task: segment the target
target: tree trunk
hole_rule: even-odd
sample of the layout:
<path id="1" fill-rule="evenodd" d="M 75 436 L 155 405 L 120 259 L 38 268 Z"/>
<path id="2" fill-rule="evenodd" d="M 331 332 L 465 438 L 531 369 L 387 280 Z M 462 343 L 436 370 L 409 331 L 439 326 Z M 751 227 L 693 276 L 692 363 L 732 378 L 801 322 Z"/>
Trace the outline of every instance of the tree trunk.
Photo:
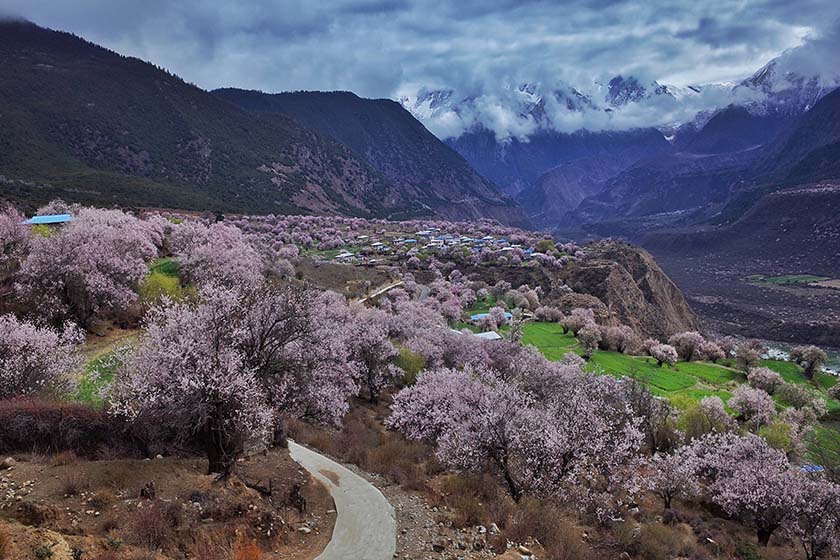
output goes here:
<path id="1" fill-rule="evenodd" d="M 219 416 L 210 419 L 206 428 L 205 445 L 205 450 L 208 460 L 208 474 L 217 474 L 222 478 L 228 478 L 234 469 L 236 459 L 241 450 L 237 440 L 225 428 L 223 419 Z"/>
<path id="2" fill-rule="evenodd" d="M 759 544 L 763 547 L 767 547 L 769 543 L 769 540 L 776 528 L 775 526 L 768 528 L 757 528 L 757 537 Z"/>
<path id="3" fill-rule="evenodd" d="M 507 455 L 505 453 L 500 462 L 500 466 L 503 477 L 509 489 L 512 498 L 518 503 L 522 496 L 522 491 L 514 480 L 509 468 Z"/>

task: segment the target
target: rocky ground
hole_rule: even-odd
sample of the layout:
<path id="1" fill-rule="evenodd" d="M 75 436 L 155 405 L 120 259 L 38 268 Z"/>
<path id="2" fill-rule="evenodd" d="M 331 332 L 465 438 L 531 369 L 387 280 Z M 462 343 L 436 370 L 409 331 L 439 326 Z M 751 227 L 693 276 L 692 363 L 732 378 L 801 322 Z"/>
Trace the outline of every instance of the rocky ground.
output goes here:
<path id="1" fill-rule="evenodd" d="M 21 456 L 4 459 L 0 466 L 0 558 L 49 558 L 53 560 L 69 560 L 82 557 L 94 560 L 163 560 L 180 557 L 221 560 L 239 547 L 259 546 L 266 560 L 315 558 L 329 541 L 335 519 L 334 505 L 326 489 L 291 460 L 283 449 L 251 457 L 238 465 L 238 476 L 260 486 L 271 486 L 273 495 L 268 499 L 234 479 L 226 485 L 205 474 L 207 463 L 199 459 L 161 457 L 145 460 L 116 460 L 86 461 L 67 454 L 52 456 Z M 307 503 L 303 514 L 287 502 L 293 485 Z"/>
<path id="2" fill-rule="evenodd" d="M 752 261 L 737 262 L 723 257 L 698 258 L 657 255 L 658 260 L 666 272 L 685 294 L 689 304 L 705 324 L 707 329 L 724 334 L 731 334 L 791 344 L 807 343 L 836 348 L 840 346 L 840 289 L 805 286 L 777 286 L 749 282 L 744 279 L 753 274 L 774 275 L 811 272 L 806 268 L 781 268 L 772 262 Z"/>

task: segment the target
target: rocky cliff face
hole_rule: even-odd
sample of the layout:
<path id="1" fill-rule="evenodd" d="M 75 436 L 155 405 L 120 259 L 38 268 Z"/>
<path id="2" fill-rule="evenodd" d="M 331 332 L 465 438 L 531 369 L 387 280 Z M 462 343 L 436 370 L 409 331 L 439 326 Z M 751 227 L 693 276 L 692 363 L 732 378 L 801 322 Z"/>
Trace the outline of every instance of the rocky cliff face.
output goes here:
<path id="1" fill-rule="evenodd" d="M 602 303 L 612 320 L 625 324 L 646 335 L 663 338 L 673 333 L 697 328 L 699 322 L 679 289 L 662 270 L 650 254 L 640 248 L 623 243 L 606 242 L 590 246 L 588 257 L 574 263 L 560 271 L 560 276 L 574 291 L 595 297 Z M 558 296 L 558 301 L 563 304 L 563 298 Z"/>
<path id="2" fill-rule="evenodd" d="M 481 265 L 462 269 L 463 273 L 491 284 L 503 279 L 516 287 L 526 284 L 532 287 L 540 286 L 544 290 L 543 303 L 560 307 L 567 312 L 579 307 L 593 309 L 600 324 L 613 325 L 624 324 L 632 327 L 641 335 L 663 339 L 675 333 L 699 328 L 698 320 L 681 291 L 662 270 L 651 255 L 643 249 L 628 244 L 615 242 L 602 242 L 587 247 L 588 256 L 573 262 L 559 270 L 544 268 L 513 268 Z M 563 289 L 564 284 L 572 287 L 574 294 Z"/>

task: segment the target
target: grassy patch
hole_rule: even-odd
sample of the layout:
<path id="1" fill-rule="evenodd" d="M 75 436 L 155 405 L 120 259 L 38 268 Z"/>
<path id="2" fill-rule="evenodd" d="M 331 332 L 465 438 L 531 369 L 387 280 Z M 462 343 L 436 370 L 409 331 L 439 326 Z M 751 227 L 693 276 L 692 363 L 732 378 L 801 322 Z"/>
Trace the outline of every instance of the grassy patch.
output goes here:
<path id="1" fill-rule="evenodd" d="M 734 381 L 738 381 L 742 382 L 746 380 L 743 374 L 714 364 L 699 362 L 680 362 L 676 364 L 676 369 L 681 372 L 689 374 L 702 380 L 715 385 L 722 385 Z"/>
<path id="2" fill-rule="evenodd" d="M 481 329 L 476 325 L 472 323 L 462 322 L 457 322 L 454 327 L 455 330 L 461 330 L 466 329 L 470 330 L 475 333 L 481 332 Z"/>
<path id="3" fill-rule="evenodd" d="M 117 350 L 113 350 L 101 354 L 86 364 L 78 384 L 76 399 L 81 402 L 96 407 L 102 406 L 103 402 L 101 395 L 102 390 L 110 386 L 113 381 L 119 363 Z"/>
<path id="4" fill-rule="evenodd" d="M 480 313 L 484 313 L 488 312 L 490 308 L 496 305 L 496 298 L 491 294 L 485 298 L 476 301 L 466 312 L 469 315 Z"/>
<path id="5" fill-rule="evenodd" d="M 691 387 L 696 384 L 696 378 L 669 367 L 659 367 L 654 360 L 647 358 L 638 358 L 612 352 L 596 351 L 589 362 L 590 369 L 600 368 L 606 373 L 617 377 L 626 376 L 635 378 L 653 387 L 670 392 L 677 391 Z"/>
<path id="6" fill-rule="evenodd" d="M 162 258 L 154 261 L 150 266 L 150 272 L 153 274 L 158 273 L 170 277 L 179 278 L 179 273 L 178 264 L 171 258 Z"/>
<path id="7" fill-rule="evenodd" d="M 802 368 L 795 363 L 781 360 L 761 360 L 761 366 L 766 367 L 780 374 L 784 380 L 790 383 L 797 383 L 801 384 L 805 383 L 809 383 L 809 381 L 804 375 Z"/>
<path id="8" fill-rule="evenodd" d="M 768 277 L 761 275 L 754 275 L 746 277 L 745 280 L 752 282 L 759 282 L 778 285 L 785 285 L 806 284 L 828 280 L 831 278 L 827 277 L 807 274 L 791 274 L 772 277 Z"/>
<path id="9" fill-rule="evenodd" d="M 679 394 L 684 395 L 694 400 L 698 401 L 706 397 L 713 396 L 717 396 L 726 403 L 732 395 L 732 393 L 724 390 L 715 390 L 700 388 L 690 388 L 683 391 L 680 391 Z"/>
<path id="10" fill-rule="evenodd" d="M 523 332 L 522 343 L 534 346 L 539 349 L 547 359 L 555 361 L 561 360 L 566 353 L 574 351 L 577 345 L 577 341 L 572 334 L 564 334 L 562 328 L 557 323 L 545 322 L 530 322 L 523 325 Z"/>

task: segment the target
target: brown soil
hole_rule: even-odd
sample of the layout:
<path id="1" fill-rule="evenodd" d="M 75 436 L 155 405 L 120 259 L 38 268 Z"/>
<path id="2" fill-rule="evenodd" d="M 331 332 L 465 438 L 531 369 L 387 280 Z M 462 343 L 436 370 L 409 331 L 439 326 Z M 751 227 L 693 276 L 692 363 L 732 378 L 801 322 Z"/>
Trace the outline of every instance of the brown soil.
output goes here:
<path id="1" fill-rule="evenodd" d="M 302 258 L 296 269 L 299 279 L 307 281 L 319 287 L 340 293 L 349 299 L 361 297 L 373 288 L 381 286 L 393 281 L 394 276 L 387 267 L 357 266 L 324 262 L 316 262 L 308 258 Z"/>
<path id="2" fill-rule="evenodd" d="M 206 461 L 200 459 L 166 458 L 138 460 L 82 461 L 69 454 L 50 457 L 22 457 L 13 468 L 0 472 L 0 534 L 9 540 L 4 559 L 38 558 L 38 549 L 45 546 L 52 551 L 51 560 L 71 560 L 75 549 L 86 560 L 102 559 L 151 560 L 199 559 L 204 560 L 311 559 L 318 555 L 330 539 L 335 519 L 334 505 L 326 489 L 290 459 L 286 450 L 272 450 L 240 462 L 237 467 L 238 476 L 224 482 L 206 474 Z M 297 486 L 307 505 L 303 513 L 297 510 L 289 496 Z M 269 497 L 246 486 L 242 481 L 272 491 Z M 261 556 L 252 553 L 258 546 Z"/>

